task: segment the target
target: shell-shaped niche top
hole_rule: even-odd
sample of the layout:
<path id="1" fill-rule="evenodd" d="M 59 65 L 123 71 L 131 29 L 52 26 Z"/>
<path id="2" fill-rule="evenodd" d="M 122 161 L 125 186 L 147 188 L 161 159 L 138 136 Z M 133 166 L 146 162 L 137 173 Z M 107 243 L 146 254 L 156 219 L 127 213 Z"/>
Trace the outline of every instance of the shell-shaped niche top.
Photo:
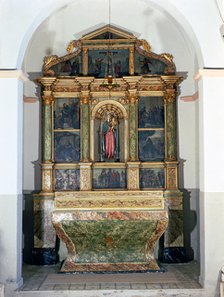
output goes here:
<path id="1" fill-rule="evenodd" d="M 67 46 L 67 53 L 63 56 L 59 57 L 55 55 L 48 56 L 44 58 L 43 73 L 44 76 L 57 77 L 69 76 L 73 77 L 84 76 L 91 76 L 97 78 L 113 77 L 134 76 L 143 75 L 147 76 L 160 75 L 174 75 L 176 71 L 172 55 L 166 53 L 160 54 L 152 53 L 150 44 L 145 40 L 139 39 L 131 33 L 111 25 L 106 25 L 94 31 L 84 35 L 78 40 L 72 40 Z"/>

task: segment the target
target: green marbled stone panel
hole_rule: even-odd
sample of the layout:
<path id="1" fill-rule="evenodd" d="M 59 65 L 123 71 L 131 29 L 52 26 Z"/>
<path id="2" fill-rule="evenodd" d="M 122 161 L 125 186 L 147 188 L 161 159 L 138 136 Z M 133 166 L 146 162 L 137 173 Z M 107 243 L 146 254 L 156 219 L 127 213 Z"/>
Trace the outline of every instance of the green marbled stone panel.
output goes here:
<path id="1" fill-rule="evenodd" d="M 52 107 L 49 105 L 44 105 L 43 108 L 43 123 L 42 132 L 43 150 L 42 157 L 43 161 L 50 160 L 52 159 L 52 113 L 51 115 Z"/>
<path id="2" fill-rule="evenodd" d="M 81 116 L 82 126 L 81 124 L 82 130 L 81 129 L 82 138 L 81 136 L 82 142 L 82 150 L 81 159 L 84 160 L 88 160 L 89 158 L 89 105 L 85 104 L 83 104 L 81 108 Z"/>
<path id="3" fill-rule="evenodd" d="M 76 257 L 75 263 L 106 263 L 129 262 L 147 262 L 145 255 L 145 250 L 146 244 L 155 230 L 158 222 L 157 220 L 149 221 L 142 220 L 136 221 L 124 221 L 120 220 L 106 221 L 72 221 L 62 220 L 62 227 L 75 245 Z"/>
<path id="4" fill-rule="evenodd" d="M 176 105 L 173 103 L 168 103 L 166 107 L 166 127 L 167 143 L 166 148 L 167 146 L 167 159 L 172 159 L 176 158 Z"/>
<path id="5" fill-rule="evenodd" d="M 179 247 L 183 246 L 183 211 L 181 210 L 170 210 L 169 208 L 169 223 L 166 231 L 164 234 L 164 246 L 167 247 L 175 247 L 175 246 Z"/>

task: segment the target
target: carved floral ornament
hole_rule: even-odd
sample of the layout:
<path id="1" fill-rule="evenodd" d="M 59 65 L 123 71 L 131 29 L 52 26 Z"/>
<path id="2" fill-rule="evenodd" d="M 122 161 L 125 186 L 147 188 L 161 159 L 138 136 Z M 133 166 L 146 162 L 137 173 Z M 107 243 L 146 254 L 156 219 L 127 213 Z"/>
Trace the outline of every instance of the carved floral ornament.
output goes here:
<path id="1" fill-rule="evenodd" d="M 175 90 L 172 90 L 164 92 L 164 100 L 165 104 L 172 103 L 174 103 L 176 100 L 176 92 Z"/>
<path id="2" fill-rule="evenodd" d="M 51 105 L 54 101 L 54 97 L 51 95 L 43 95 L 42 98 L 44 104 L 47 105 Z"/>
<path id="3" fill-rule="evenodd" d="M 89 104 L 90 102 L 90 95 L 89 94 L 87 95 L 81 95 L 80 99 L 80 103 L 81 105 L 84 104 Z"/>

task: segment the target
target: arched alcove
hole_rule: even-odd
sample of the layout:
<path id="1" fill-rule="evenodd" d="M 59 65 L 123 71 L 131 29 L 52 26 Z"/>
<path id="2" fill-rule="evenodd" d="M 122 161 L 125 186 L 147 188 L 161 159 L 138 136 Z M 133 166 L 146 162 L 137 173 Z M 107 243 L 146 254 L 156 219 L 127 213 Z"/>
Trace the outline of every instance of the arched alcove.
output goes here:
<path id="1" fill-rule="evenodd" d="M 184 67 L 186 66 L 185 70 L 191 70 L 187 72 L 189 72 L 192 74 L 194 73 L 196 66 L 194 65 L 198 65 L 198 61 L 195 62 L 194 58 L 193 58 L 195 55 L 194 51 L 192 52 L 190 52 L 193 48 L 192 49 L 190 44 L 188 43 L 191 35 L 185 33 L 188 32 L 190 32 L 189 27 L 181 33 L 182 37 L 180 38 L 181 42 L 183 42 L 183 49 L 187 43 L 187 47 L 186 48 L 190 49 L 189 60 L 188 59 L 183 63 L 186 63 Z M 184 84 L 183 88 L 184 90 L 184 94 L 191 94 L 193 93 L 195 89 L 195 86 L 192 79 L 191 82 Z M 177 13 L 178 17 L 174 17 L 174 19 L 172 18 L 170 13 L 173 10 L 169 8 L 168 10 L 167 8 L 168 16 L 165 12 L 166 18 L 167 16 L 170 21 L 172 19 L 171 23 L 176 19 L 178 22 L 176 22 L 174 21 L 175 26 L 179 26 L 179 21 L 181 15 L 176 11 L 175 10 L 174 16 L 176 12 Z M 150 4 L 149 2 L 146 4 L 150 6 L 152 4 L 153 9 L 160 11 L 162 10 L 161 6 L 159 6 L 152 2 L 154 2 L 153 0 Z M 185 136 L 186 141 L 189 143 L 193 143 L 189 134 L 187 139 Z M 192 117 L 192 110 L 191 108 L 187 108 L 188 110 L 188 114 L 191 114 Z M 181 55 L 182 55 L 184 50 L 180 50 L 181 54 L 179 57 L 181 60 Z M 195 117 L 193 120 L 194 121 L 196 120 L 197 114 L 194 113 Z M 30 89 L 29 91 L 29 86 L 27 90 L 28 94 L 26 95 L 29 95 Z M 181 133 L 182 133 L 186 135 L 185 132 L 181 132 L 184 129 L 181 129 L 180 134 Z M 190 161 L 191 164 L 190 167 L 194 161 L 195 163 L 195 160 L 192 160 L 192 162 Z M 189 64 L 188 62 L 190 59 L 192 64 Z M 182 107 L 182 110 L 186 109 L 183 105 Z M 177 55 L 175 55 L 175 59 L 177 59 Z M 183 69 L 180 65 L 179 69 Z M 27 69 L 25 66 L 25 70 L 27 71 L 29 67 Z M 192 148 L 192 151 L 196 150 L 194 149 L 196 148 Z M 183 40 L 186 36 L 186 40 L 183 41 Z M 193 122 L 191 128 L 194 126 Z M 193 107 L 193 108 L 195 112 L 195 107 Z M 185 113 L 185 114 L 187 118 L 186 111 Z M 32 50 L 29 52 L 32 53 Z M 35 71 L 33 72 L 37 72 L 39 71 Z M 32 91 L 31 89 L 31 93 L 32 95 Z M 187 126 L 188 126 L 187 122 L 186 125 Z M 188 161 L 190 160 L 188 157 Z M 25 65 L 28 66 L 28 64 Z M 35 69 L 38 70 L 38 68 Z M 186 129 L 186 127 L 183 128 Z M 194 138 L 194 136 L 191 137 Z M 42 64 L 42 59 L 41 62 Z M 178 62 L 177 65 L 178 67 Z M 188 64 L 188 66 L 187 66 L 186 65 Z"/>
<path id="2" fill-rule="evenodd" d="M 155 51 L 171 52 L 174 56 L 175 62 L 179 71 L 183 71 L 188 73 L 188 79 L 184 81 L 181 90 L 183 95 L 194 94 L 197 90 L 193 77 L 198 65 L 202 63 L 201 53 L 196 54 L 198 45 L 194 47 L 192 44 L 194 34 L 189 24 L 184 22 L 184 18 L 182 14 L 170 4 L 166 4 L 166 11 L 161 3 L 156 3 L 153 1 L 135 1 L 121 4 L 131 6 L 130 13 L 134 13 L 135 18 L 140 20 L 133 25 L 130 20 L 123 18 L 118 10 L 118 6 L 115 0 L 112 4 L 111 17 L 111 21 L 121 26 L 131 30 L 136 31 L 149 41 Z M 72 13 L 86 16 L 85 3 L 69 3 L 69 5 L 53 12 L 54 8 L 49 9 L 49 17 L 44 19 L 30 40 L 26 53 L 24 61 L 24 71 L 29 73 L 31 78 L 35 78 L 39 76 L 41 72 L 42 59 L 45 55 L 53 53 L 63 54 L 66 42 L 73 38 L 74 32 L 73 26 L 74 20 L 69 17 Z M 197 161 L 194 152 L 198 150 L 196 140 L 197 136 L 195 128 L 197 125 L 197 103 L 193 102 L 187 106 L 181 100 L 179 103 L 179 125 L 180 157 L 188 162 L 184 167 L 185 183 L 185 187 L 192 189 L 197 189 L 198 185 L 196 180 L 197 172 L 192 173 L 192 166 L 197 168 Z M 25 147 L 35 153 L 36 159 L 32 160 L 25 159 L 25 176 L 33 177 L 35 181 L 35 171 L 34 173 L 32 162 L 38 159 L 37 141 L 38 137 L 31 144 L 27 142 L 25 137 Z M 89 25 L 86 24 L 88 17 L 85 17 L 76 27 L 76 36 L 80 36 L 83 29 L 90 30 Z M 35 96 L 36 88 L 32 82 L 25 86 L 25 92 L 26 96 L 31 97 Z M 33 113 L 38 114 L 38 101 L 33 106 L 26 104 L 25 120 L 27 114 Z M 103 22 L 107 22 L 107 15 L 103 15 L 95 14 L 98 26 Z M 34 181 L 25 178 L 25 187 L 29 190 L 33 188 Z M 196 255 L 198 254 L 197 235 L 195 230 L 193 247 Z M 35 123 L 32 127 L 26 126 L 27 132 L 34 128 L 39 123 Z M 180 31 L 180 25 L 185 23 L 184 27 Z M 190 148 L 185 145 L 187 143 L 192 143 Z M 64 34 L 62 28 L 66 28 L 66 34 Z M 91 149 L 92 158 L 94 158 L 94 153 Z M 95 5 L 101 5 L 98 1 Z M 193 201 L 198 198 L 194 196 Z M 181 16 L 183 22 L 180 23 Z M 191 118 L 190 125 L 188 119 Z M 127 156 L 123 157 L 126 161 Z M 106 10 L 106 4 L 103 9 Z M 162 38 L 166 35 L 166 39 Z M 43 15 L 38 17 L 43 18 Z"/>
<path id="3" fill-rule="evenodd" d="M 91 133 L 90 142 L 90 156 L 91 160 L 96 161 L 102 161 L 100 156 L 101 154 L 101 148 L 103 139 L 102 138 L 102 128 L 103 122 L 107 120 L 108 113 L 113 115 L 117 122 L 118 130 L 117 140 L 118 142 L 118 152 L 119 150 L 118 157 L 119 161 L 123 162 L 127 162 L 129 154 L 128 147 L 128 116 L 127 111 L 122 104 L 114 100 L 110 100 L 104 101 L 97 104 L 93 109 L 91 114 L 90 129 Z M 118 140 L 125 140 L 121 141 Z"/>

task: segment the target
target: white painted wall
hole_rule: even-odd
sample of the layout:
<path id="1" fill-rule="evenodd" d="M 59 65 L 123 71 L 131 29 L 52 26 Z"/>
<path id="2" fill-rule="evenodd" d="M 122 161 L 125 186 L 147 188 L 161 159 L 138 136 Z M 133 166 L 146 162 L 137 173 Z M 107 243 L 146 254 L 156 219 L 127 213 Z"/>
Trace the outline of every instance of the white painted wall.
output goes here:
<path id="1" fill-rule="evenodd" d="M 22 142 L 22 134 L 23 103 L 22 98 L 23 88 L 23 84 L 19 76 L 21 76 L 21 72 L 17 71 L 0 71 L 0 91 L 1 95 L 0 100 L 0 119 L 1 123 L 0 128 L 1 141 L 0 152 L 0 162 L 1 166 L 0 175 L 0 236 L 0 283 L 6 284 L 6 290 L 17 288 L 17 286 L 22 284 L 22 225 L 22 168 L 23 164 L 22 153 L 23 149 Z"/>

